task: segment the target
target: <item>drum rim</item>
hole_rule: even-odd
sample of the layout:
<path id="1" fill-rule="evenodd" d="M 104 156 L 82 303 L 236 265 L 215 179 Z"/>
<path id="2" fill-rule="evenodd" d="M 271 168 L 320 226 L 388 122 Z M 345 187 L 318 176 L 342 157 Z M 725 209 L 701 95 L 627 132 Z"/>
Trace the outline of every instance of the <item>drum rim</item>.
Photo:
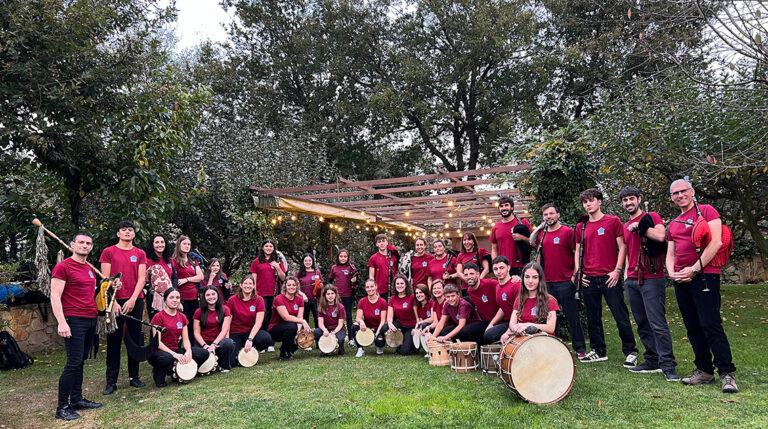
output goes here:
<path id="1" fill-rule="evenodd" d="M 175 361 L 173 373 L 175 377 L 174 378 L 180 382 L 185 383 L 190 381 L 195 378 L 198 373 L 198 366 L 195 360 L 191 359 L 189 363 L 185 364 L 178 363 L 180 361 Z M 191 377 L 188 379 L 182 378 L 178 371 L 179 367 L 184 368 L 188 367 L 191 368 L 195 368 L 192 370 L 190 370 Z"/>
<path id="2" fill-rule="evenodd" d="M 198 368 L 198 373 L 203 375 L 207 375 L 215 371 L 218 366 L 218 356 L 214 353 L 210 353 L 209 356 L 203 364 L 199 365 Z M 208 370 L 203 370 L 204 366 L 211 360 L 213 360 L 213 364 L 211 368 Z"/>

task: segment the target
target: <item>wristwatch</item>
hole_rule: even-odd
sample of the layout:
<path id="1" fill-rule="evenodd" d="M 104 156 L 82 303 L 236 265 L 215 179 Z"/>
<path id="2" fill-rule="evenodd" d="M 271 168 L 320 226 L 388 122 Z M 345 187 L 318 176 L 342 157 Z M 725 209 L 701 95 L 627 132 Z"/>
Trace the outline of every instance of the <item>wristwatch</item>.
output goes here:
<path id="1" fill-rule="evenodd" d="M 253 337 L 249 337 L 248 339 L 247 337 L 247 340 L 253 342 L 254 338 L 253 340 Z"/>
<path id="2" fill-rule="evenodd" d="M 692 272 L 693 272 L 694 276 L 699 274 L 699 269 L 698 271 L 695 267 L 695 265 L 694 265 L 690 267 Z"/>

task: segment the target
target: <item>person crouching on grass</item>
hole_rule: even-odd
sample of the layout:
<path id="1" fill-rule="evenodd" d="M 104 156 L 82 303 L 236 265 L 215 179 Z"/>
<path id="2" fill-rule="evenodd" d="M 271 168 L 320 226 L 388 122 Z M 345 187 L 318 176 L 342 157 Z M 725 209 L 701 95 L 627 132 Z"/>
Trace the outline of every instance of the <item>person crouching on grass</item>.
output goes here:
<path id="1" fill-rule="evenodd" d="M 523 270 L 523 282 L 524 286 L 514 304 L 508 330 L 502 336 L 500 342 L 504 343 L 511 337 L 525 334 L 527 329 L 532 327 L 554 336 L 556 321 L 556 313 L 559 309 L 559 305 L 554 297 L 547 293 L 547 284 L 542 267 L 538 263 L 532 262 L 526 265 Z"/>
<path id="2" fill-rule="evenodd" d="M 223 305 L 223 299 L 217 286 L 209 285 L 203 291 L 199 307 L 193 315 L 193 327 L 194 335 L 197 345 L 209 352 L 217 355 L 221 372 L 226 373 L 230 371 L 234 360 L 234 343 L 231 339 L 227 338 L 231 323 L 232 317 L 229 307 Z"/>
<path id="3" fill-rule="evenodd" d="M 440 321 L 435 329 L 437 336 L 436 340 L 440 342 L 449 341 L 456 339 L 463 341 L 473 341 L 482 344 L 484 329 L 487 323 L 482 322 L 475 308 L 467 301 L 460 297 L 457 285 L 447 284 L 444 288 L 445 302 Z M 445 327 L 450 319 L 456 326 Z"/>
<path id="4" fill-rule="evenodd" d="M 403 343 L 396 348 L 396 353 L 400 355 L 410 355 L 415 353 L 411 330 L 415 328 L 417 320 L 414 295 L 411 290 L 411 287 L 406 276 L 399 274 L 394 278 L 395 290 L 393 295 L 389 300 L 387 312 L 388 325 L 389 331 L 393 331 L 400 330 L 403 335 Z"/>
<path id="5" fill-rule="evenodd" d="M 365 331 L 368 329 L 373 329 L 375 338 L 374 343 L 376 347 L 376 353 L 379 355 L 383 354 L 383 347 L 385 343 L 382 333 L 384 325 L 387 319 L 387 303 L 378 293 L 377 282 L 373 277 L 366 280 L 364 288 L 367 296 L 362 298 L 358 304 L 356 314 L 356 322 L 350 328 L 350 337 L 356 339 L 357 330 Z M 364 348 L 358 344 L 358 350 L 355 357 L 362 357 L 364 354 Z"/>
<path id="6" fill-rule="evenodd" d="M 304 307 L 304 300 L 299 293 L 299 280 L 295 277 L 291 276 L 287 277 L 282 287 L 282 292 L 274 299 L 273 306 L 273 310 L 268 330 L 273 339 L 281 341 L 280 356 L 280 360 L 287 361 L 293 359 L 293 354 L 298 348 L 294 341 L 299 330 L 305 330 L 310 331 L 310 327 L 303 317 Z"/>
<path id="7" fill-rule="evenodd" d="M 339 301 L 339 296 L 338 291 L 334 285 L 329 284 L 324 286 L 322 292 L 318 308 L 318 327 L 314 331 L 315 342 L 318 342 L 321 336 L 327 336 L 332 335 L 336 336 L 339 346 L 338 351 L 338 355 L 345 355 L 344 341 L 346 334 L 346 330 L 344 326 L 344 320 L 346 317 L 346 309 Z"/>

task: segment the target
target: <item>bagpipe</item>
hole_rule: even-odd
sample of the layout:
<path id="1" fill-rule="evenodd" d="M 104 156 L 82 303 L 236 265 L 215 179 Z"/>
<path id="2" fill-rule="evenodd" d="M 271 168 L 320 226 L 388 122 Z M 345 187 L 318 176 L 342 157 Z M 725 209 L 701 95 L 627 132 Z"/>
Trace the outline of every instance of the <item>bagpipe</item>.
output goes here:
<path id="1" fill-rule="evenodd" d="M 398 270 L 399 273 L 400 254 L 396 247 L 388 244 L 386 253 L 387 261 L 388 285 L 389 295 L 391 296 L 395 293 L 394 288 L 394 280 L 392 272 L 393 269 Z M 395 259 L 394 263 L 392 259 L 393 255 Z"/>
<path id="2" fill-rule="evenodd" d="M 583 289 L 582 283 L 584 275 L 584 263 L 585 233 L 586 225 L 589 220 L 589 215 L 582 215 L 579 220 L 577 224 L 580 223 L 582 224 L 580 245 L 579 250 L 579 268 L 577 274 L 577 283 L 575 286 L 576 291 L 574 296 L 581 307 L 581 299 L 582 287 Z"/>
<path id="3" fill-rule="evenodd" d="M 644 281 L 643 270 L 647 269 L 653 273 L 663 269 L 667 246 L 666 241 L 658 241 L 650 239 L 646 236 L 648 230 L 655 227 L 655 223 L 649 212 L 649 202 L 644 202 L 645 208 L 645 212 L 638 222 L 638 227 L 635 232 L 640 238 L 641 242 L 641 246 L 635 268 L 638 278 L 638 284 L 642 285 Z"/>

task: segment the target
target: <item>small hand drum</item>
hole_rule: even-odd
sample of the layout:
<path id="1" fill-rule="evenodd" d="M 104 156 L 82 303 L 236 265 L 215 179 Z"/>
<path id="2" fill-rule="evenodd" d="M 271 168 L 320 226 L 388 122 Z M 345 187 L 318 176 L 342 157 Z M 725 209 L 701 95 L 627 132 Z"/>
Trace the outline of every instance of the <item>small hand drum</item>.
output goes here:
<path id="1" fill-rule="evenodd" d="M 241 366 L 246 367 L 252 367 L 258 362 L 259 358 L 259 353 L 253 346 L 249 352 L 245 352 L 244 348 L 241 349 L 238 355 L 238 361 Z"/>
<path id="2" fill-rule="evenodd" d="M 198 370 L 198 366 L 196 362 L 192 359 L 186 364 L 182 364 L 178 362 L 180 361 L 175 361 L 172 377 L 175 381 L 176 380 L 181 383 L 187 383 L 193 379 L 196 375 Z"/>
<path id="3" fill-rule="evenodd" d="M 421 336 L 419 332 L 415 327 L 411 332 L 413 344 L 415 350 L 418 350 L 420 346 L 420 340 Z"/>
<path id="4" fill-rule="evenodd" d="M 296 342 L 299 347 L 305 349 L 305 350 L 311 348 L 314 342 L 314 337 L 313 333 L 309 330 L 302 330 L 297 333 Z"/>
<path id="5" fill-rule="evenodd" d="M 334 352 L 338 349 L 339 343 L 338 345 L 338 340 L 334 334 L 330 334 L 327 336 L 320 336 L 318 340 L 318 347 L 322 353 L 326 354 L 330 354 Z"/>
<path id="6" fill-rule="evenodd" d="M 388 347 L 396 348 L 403 344 L 404 339 L 403 334 L 401 330 L 398 329 L 393 331 L 387 331 L 385 334 L 385 341 Z"/>
<path id="7" fill-rule="evenodd" d="M 209 375 L 217 369 L 218 365 L 218 359 L 216 353 L 210 353 L 208 359 L 204 363 L 200 365 L 198 369 L 198 373 L 202 375 Z"/>
<path id="8" fill-rule="evenodd" d="M 355 339 L 358 345 L 362 347 L 366 347 L 371 345 L 374 343 L 375 335 L 374 331 L 368 327 L 365 331 L 358 330 L 355 336 Z"/>

